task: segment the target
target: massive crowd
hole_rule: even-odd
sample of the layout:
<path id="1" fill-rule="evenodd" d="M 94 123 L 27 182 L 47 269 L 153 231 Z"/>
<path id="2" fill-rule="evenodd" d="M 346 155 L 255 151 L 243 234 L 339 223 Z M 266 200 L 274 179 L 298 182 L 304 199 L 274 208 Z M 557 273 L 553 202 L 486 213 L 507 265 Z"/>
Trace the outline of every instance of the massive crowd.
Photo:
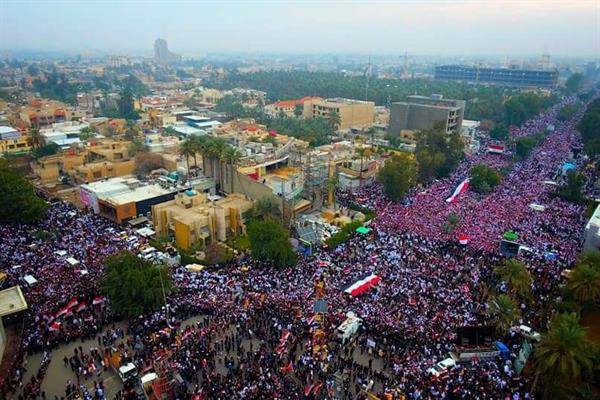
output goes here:
<path id="1" fill-rule="evenodd" d="M 579 145 L 572 120 L 561 124 L 556 119 L 557 106 L 512 134 L 517 136 L 535 133 L 552 125 L 556 128 L 526 161 L 514 163 L 506 156 L 480 153 L 467 158 L 449 178 L 415 190 L 403 204 L 389 204 L 376 184 L 342 200 L 377 209 L 379 214 L 367 235 L 356 233 L 337 249 L 320 249 L 312 257 L 300 259 L 298 266 L 278 269 L 243 256 L 225 267 L 192 273 L 180 267 L 171 270 L 177 290 L 168 298 L 170 321 L 164 308 L 130 321 L 122 349 L 130 355 L 140 370 L 157 369 L 168 359 L 167 370 L 178 372 L 186 383 L 181 398 L 206 399 L 252 399 L 349 398 L 367 385 L 377 394 L 399 399 L 402 394 L 411 399 L 530 399 L 531 377 L 515 373 L 513 365 L 522 340 L 512 333 L 500 338 L 510 347 L 509 357 L 463 363 L 440 379 L 426 371 L 455 348 L 457 327 L 488 324 L 487 299 L 489 292 L 507 292 L 507 288 L 491 270 L 503 260 L 498 251 L 498 240 L 504 231 L 513 230 L 533 250 L 521 255 L 533 277 L 532 296 L 518 299 L 524 323 L 538 330 L 545 330 L 552 310 L 550 299 L 556 296 L 563 270 L 580 249 L 584 210 L 549 196 L 550 189 L 543 180 L 561 180 L 558 168 Z M 29 382 L 23 382 L 22 365 L 28 353 L 51 350 L 60 343 L 81 337 L 95 337 L 103 326 L 113 320 L 109 306 L 99 293 L 98 283 L 103 271 L 102 258 L 126 247 L 136 252 L 145 242 L 128 229 L 121 237 L 110 223 L 62 203 L 53 204 L 46 221 L 36 226 L 1 226 L 0 261 L 11 282 L 23 285 L 29 305 L 20 350 L 13 358 L 12 374 L 2 378 L 0 396 L 32 398 L 39 396 L 43 369 Z M 484 198 L 469 192 L 462 194 L 455 205 L 444 202 L 457 183 L 465 178 L 471 166 L 480 163 L 512 169 L 495 192 Z M 350 310 L 364 320 L 364 328 L 356 339 L 345 344 L 335 340 L 336 329 Z M 377 287 L 355 298 L 343 292 L 342 288 L 373 272 L 382 278 Z M 320 325 L 314 321 L 315 280 L 323 280 L 328 311 Z M 472 237 L 466 246 L 459 244 L 454 234 L 445 233 L 440 229 L 450 211 L 461 216 L 457 230 Z M 200 321 L 181 326 L 182 320 L 201 315 Z M 530 203 L 545 205 L 545 211 L 531 210 Z M 134 398 L 127 388 L 117 398 Z M 38 283 L 26 284 L 25 275 L 34 276 Z M 107 346 L 107 339 L 98 337 L 98 346 Z M 70 257 L 79 262 L 74 265 L 66 260 Z M 77 359 L 95 359 L 94 354 Z M 546 257 L 552 250 L 558 257 Z M 582 165 L 580 154 L 574 162 Z"/>

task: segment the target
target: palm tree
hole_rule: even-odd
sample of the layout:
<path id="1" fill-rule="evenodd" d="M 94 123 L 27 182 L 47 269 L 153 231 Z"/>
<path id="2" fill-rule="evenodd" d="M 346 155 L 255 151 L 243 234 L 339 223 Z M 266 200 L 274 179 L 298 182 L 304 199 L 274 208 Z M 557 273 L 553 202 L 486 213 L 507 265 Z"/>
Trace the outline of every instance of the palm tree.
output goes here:
<path id="1" fill-rule="evenodd" d="M 277 217 L 279 213 L 279 209 L 277 204 L 272 197 L 264 197 L 255 202 L 254 208 L 255 214 L 264 218 L 273 218 L 273 219 Z"/>
<path id="2" fill-rule="evenodd" d="M 336 131 L 339 127 L 341 123 L 341 119 L 340 114 L 336 111 L 332 110 L 329 114 L 327 119 L 330 126 L 333 131 Z"/>
<path id="3" fill-rule="evenodd" d="M 524 263 L 518 260 L 510 259 L 505 261 L 504 265 L 499 267 L 495 268 L 494 272 L 500 276 L 502 280 L 510 286 L 511 290 L 515 291 L 521 295 L 525 295 L 531 292 L 531 277 Z"/>
<path id="4" fill-rule="evenodd" d="M 34 149 L 41 147 L 45 143 L 44 140 L 44 136 L 40 133 L 39 129 L 33 128 L 29 130 L 29 135 L 28 142 L 30 146 Z"/>
<path id="5" fill-rule="evenodd" d="M 233 170 L 235 165 L 240 161 L 242 154 L 236 147 L 231 146 L 227 146 L 223 153 L 223 159 L 228 166 L 229 174 L 229 184 L 230 188 L 229 193 L 233 192 Z M 227 175 L 225 178 L 227 179 Z"/>
<path id="6" fill-rule="evenodd" d="M 549 388 L 556 384 L 563 387 L 572 386 L 580 382 L 585 375 L 593 370 L 593 354 L 590 350 L 591 344 L 587 337 L 586 330 L 579 323 L 579 318 L 576 313 L 565 313 L 554 317 L 552 321 L 548 332 L 536 348 L 534 352 L 534 362 L 537 372 L 545 383 L 544 398 L 549 398 Z"/>
<path id="7" fill-rule="evenodd" d="M 488 304 L 488 313 L 489 315 L 495 323 L 499 332 L 505 334 L 514 323 L 520 319 L 520 311 L 515 301 L 507 295 L 501 294 L 491 299 Z"/>
<path id="8" fill-rule="evenodd" d="M 575 267 L 567 285 L 570 290 L 572 290 L 574 296 L 577 301 L 583 304 L 595 302 L 600 299 L 600 270 L 594 268 L 588 264 L 584 263 L 580 263 Z"/>
<path id="9" fill-rule="evenodd" d="M 209 146 L 207 150 L 208 157 L 210 158 L 211 162 L 212 177 L 215 179 L 220 189 L 222 187 L 221 176 L 222 178 L 221 169 L 221 160 L 223 156 L 224 151 L 228 144 L 221 138 L 215 138 L 209 142 Z"/>
<path id="10" fill-rule="evenodd" d="M 190 167 L 189 160 L 190 156 L 195 155 L 194 144 L 189 138 L 180 143 L 180 145 L 179 150 L 180 154 L 186 158 L 187 168 L 188 175 L 189 175 Z"/>
<path id="11" fill-rule="evenodd" d="M 359 155 L 360 159 L 360 169 L 359 182 L 359 186 L 362 187 L 363 181 L 363 165 L 365 156 L 367 158 L 371 156 L 371 149 L 369 148 L 362 147 L 357 149 L 356 148 L 356 153 Z"/>
<path id="12" fill-rule="evenodd" d="M 335 207 L 335 191 L 338 186 L 339 182 L 338 176 L 337 175 L 333 175 L 329 177 L 328 176 L 326 183 L 326 188 L 328 192 L 328 201 L 329 205 L 334 204 Z"/>

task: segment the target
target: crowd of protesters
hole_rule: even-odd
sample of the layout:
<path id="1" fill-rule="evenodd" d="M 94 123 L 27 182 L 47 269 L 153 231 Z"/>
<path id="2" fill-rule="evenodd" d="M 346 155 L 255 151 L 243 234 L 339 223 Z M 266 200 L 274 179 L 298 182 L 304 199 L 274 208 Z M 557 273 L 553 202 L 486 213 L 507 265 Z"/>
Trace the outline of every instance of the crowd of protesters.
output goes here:
<path id="1" fill-rule="evenodd" d="M 569 265 L 580 248 L 584 220 L 582 208 L 549 196 L 551 189 L 542 183 L 546 180 L 560 180 L 559 166 L 580 146 L 572 121 L 557 122 L 555 107 L 511 134 L 521 136 L 554 126 L 544 142 L 525 161 L 513 163 L 507 156 L 486 154 L 484 149 L 466 159 L 450 178 L 413 191 L 401 205 L 387 202 L 377 184 L 344 199 L 379 211 L 367 234 L 354 233 L 347 242 L 334 249 L 319 249 L 313 256 L 300 259 L 297 266 L 279 269 L 243 256 L 222 267 L 192 273 L 181 267 L 171 269 L 176 289 L 169 297 L 167 307 L 131 320 L 126 330 L 101 335 L 100 329 L 113 321 L 109 306 L 98 290 L 105 257 L 125 248 L 136 251 L 145 243 L 127 228 L 122 236 L 111 223 L 61 202 L 52 205 L 46 221 L 36 226 L 1 226 L 0 261 L 11 282 L 22 284 L 30 308 L 26 313 L 20 351 L 15 355 L 11 374 L 1 378 L 1 397 L 40 398 L 45 365 L 27 382 L 23 382 L 25 356 L 42 350 L 48 359 L 54 347 L 77 338 L 98 338 L 98 351 L 84 354 L 83 349 L 64 361 L 65 367 L 84 374 L 90 364 L 103 368 L 101 353 L 118 338 L 124 339 L 117 348 L 133 360 L 140 371 L 170 371 L 184 378 L 180 398 L 207 399 L 301 399 L 350 398 L 366 388 L 383 397 L 418 399 L 530 399 L 531 377 L 515 373 L 514 365 L 522 340 L 513 332 L 499 332 L 498 337 L 508 345 L 511 355 L 461 364 L 440 378 L 427 371 L 456 348 L 457 327 L 488 325 L 488 294 L 509 291 L 492 270 L 503 261 L 497 246 L 503 232 L 513 230 L 533 250 L 521 256 L 532 276 L 532 295 L 518 299 L 522 323 L 541 331 L 546 329 L 551 313 L 551 303 L 561 282 L 561 270 Z M 512 170 L 493 193 L 483 198 L 468 191 L 453 204 L 445 201 L 456 185 L 467 176 L 471 166 L 481 163 Z M 336 329 L 351 310 L 363 320 L 363 331 L 348 343 L 336 339 Z M 345 293 L 342 289 L 370 273 L 381 277 L 377 286 L 357 297 Z M 441 226 L 452 211 L 461 217 L 457 230 L 471 236 L 468 245 L 459 244 L 454 234 L 442 233 Z M 316 280 L 325 283 L 322 296 L 329 310 L 320 321 L 313 312 Z M 134 391 L 126 387 L 116 398 L 132 398 Z M 104 398 L 104 388 L 100 383 L 93 392 L 96 398 Z M 68 381 L 68 392 L 50 395 L 67 396 L 78 386 Z M 542 212 L 529 208 L 531 202 L 546 206 Z M 38 283 L 27 284 L 26 275 L 34 276 Z M 200 315 L 199 321 L 187 324 L 181 322 Z M 70 257 L 79 262 L 75 265 L 66 260 Z"/>

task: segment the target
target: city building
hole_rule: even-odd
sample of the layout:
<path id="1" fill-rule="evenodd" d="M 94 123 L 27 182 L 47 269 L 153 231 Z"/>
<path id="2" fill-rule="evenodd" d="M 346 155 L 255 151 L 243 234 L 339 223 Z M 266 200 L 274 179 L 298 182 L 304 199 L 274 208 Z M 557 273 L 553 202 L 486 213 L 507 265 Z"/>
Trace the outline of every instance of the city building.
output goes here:
<path id="1" fill-rule="evenodd" d="M 66 121 L 51 124 L 51 126 L 41 130 L 40 133 L 44 138 L 46 143 L 54 143 L 61 147 L 68 147 L 73 144 L 77 144 L 81 143 L 79 136 L 82 128 L 88 128 L 90 125 L 86 122 Z"/>
<path id="2" fill-rule="evenodd" d="M 85 112 L 74 107 L 68 106 L 61 102 L 53 100 L 33 99 L 30 104 L 21 108 L 18 113 L 19 120 L 23 123 L 25 127 L 41 128 L 49 126 L 53 124 L 68 121 L 85 117 Z"/>
<path id="3" fill-rule="evenodd" d="M 173 53 L 168 49 L 168 45 L 166 39 L 157 38 L 154 44 L 154 60 L 161 63 L 170 62 L 176 62 L 181 60 L 181 56 L 177 54 Z"/>
<path id="4" fill-rule="evenodd" d="M 135 160 L 122 160 L 118 162 L 106 161 L 90 162 L 77 166 L 69 172 L 75 183 L 85 183 L 92 182 L 104 179 L 130 175 L 134 174 L 135 170 Z"/>
<path id="5" fill-rule="evenodd" d="M 244 214 L 252 208 L 253 202 L 249 200 L 243 195 L 235 193 L 224 198 L 208 196 L 207 194 L 193 190 L 188 190 L 175 196 L 173 200 L 154 205 L 152 209 L 152 216 L 154 228 L 157 235 L 173 235 L 179 248 L 187 249 L 199 241 L 205 245 L 219 241 L 224 241 L 229 237 L 245 233 Z"/>
<path id="6" fill-rule="evenodd" d="M 7 289 L 0 291 L 0 363 L 2 359 L 7 342 L 7 337 L 2 320 L 3 317 L 7 316 L 26 310 L 28 305 L 19 286 L 14 286 Z"/>
<path id="7" fill-rule="evenodd" d="M 336 112 L 340 118 L 340 123 L 337 129 L 346 129 L 354 127 L 362 127 L 372 124 L 374 120 L 374 102 L 341 98 L 321 99 L 315 99 L 304 101 L 303 118 L 313 118 L 322 117 L 327 119 L 332 112 Z"/>
<path id="8" fill-rule="evenodd" d="M 501 68 L 459 65 L 442 65 L 435 68 L 435 79 L 440 80 L 454 80 L 472 83 L 482 83 L 495 85 L 519 87 L 532 87 L 553 88 L 557 86 L 559 74 L 558 69 L 531 69 L 509 68 Z"/>
<path id="9" fill-rule="evenodd" d="M 87 184 L 80 185 L 80 198 L 83 204 L 88 207 L 94 212 L 118 223 L 140 216 L 149 216 L 151 206 L 172 200 L 178 192 L 188 189 L 175 183 L 166 183 L 160 180 L 156 183 L 144 183 L 134 178 L 128 177 L 118 177 Z"/>
<path id="10" fill-rule="evenodd" d="M 585 241 L 584 244 L 584 251 L 596 250 L 600 249 L 600 206 L 598 206 L 592 216 L 587 223 L 585 227 L 584 234 Z"/>
<path id="11" fill-rule="evenodd" d="M 415 96 L 408 96 L 406 102 L 400 102 L 392 103 L 390 109 L 390 124 L 388 132 L 399 136 L 401 140 L 410 143 L 415 141 L 414 131 L 427 130 L 431 129 L 438 124 L 442 125 L 444 130 L 448 133 L 456 132 L 460 133 L 463 119 L 466 102 L 463 100 L 445 99 L 440 95 L 433 95 L 429 97 L 413 95 Z"/>
<path id="12" fill-rule="evenodd" d="M 11 127 L 7 126 L 0 126 L 0 154 L 9 153 L 14 154 L 27 152 L 31 150 L 31 147 L 28 140 L 28 136 L 22 134 L 17 130 Z"/>
<path id="13" fill-rule="evenodd" d="M 73 175 L 75 168 L 84 164 L 86 159 L 86 152 L 81 152 L 69 151 L 64 153 L 43 157 L 36 160 L 32 165 L 33 172 L 40 184 L 47 184 L 56 183 L 62 175 Z"/>
<path id="14" fill-rule="evenodd" d="M 295 117 L 297 112 L 300 114 L 297 116 L 302 116 L 304 109 L 304 102 L 313 100 L 311 101 L 323 100 L 319 97 L 312 97 L 308 96 L 300 99 L 279 101 L 265 106 L 265 113 L 273 117 L 276 117 L 282 113 L 289 117 Z"/>

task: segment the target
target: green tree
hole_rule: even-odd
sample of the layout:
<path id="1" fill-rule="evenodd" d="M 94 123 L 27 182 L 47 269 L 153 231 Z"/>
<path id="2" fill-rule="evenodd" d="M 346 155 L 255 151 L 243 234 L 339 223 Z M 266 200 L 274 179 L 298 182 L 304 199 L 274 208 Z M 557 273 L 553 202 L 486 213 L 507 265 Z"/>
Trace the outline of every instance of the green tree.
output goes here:
<path id="1" fill-rule="evenodd" d="M 520 310 L 515 301 L 510 296 L 503 294 L 501 294 L 491 299 L 488 303 L 488 314 L 496 325 L 498 331 L 503 334 L 506 334 L 511 327 L 521 318 Z"/>
<path id="2" fill-rule="evenodd" d="M 304 114 L 303 113 L 304 110 L 303 105 L 298 104 L 300 105 L 296 105 L 294 109 L 294 114 L 296 117 L 300 117 Z"/>
<path id="3" fill-rule="evenodd" d="M 268 197 L 266 196 L 256 201 L 253 208 L 252 213 L 255 217 L 264 218 L 264 219 L 269 218 L 273 219 L 281 217 L 281 213 L 277 203 L 272 197 Z"/>
<path id="4" fill-rule="evenodd" d="M 179 148 L 179 154 L 185 158 L 187 166 L 187 170 L 189 174 L 190 168 L 190 157 L 195 157 L 196 153 L 195 146 L 192 140 L 191 141 L 189 137 L 180 143 Z"/>
<path id="5" fill-rule="evenodd" d="M 394 155 L 386 161 L 384 166 L 379 171 L 379 181 L 383 184 L 385 193 L 388 198 L 393 201 L 397 201 L 401 200 L 409 189 L 415 184 L 418 171 L 416 162 L 408 156 Z"/>
<path id="6" fill-rule="evenodd" d="M 437 124 L 433 129 L 421 132 L 418 136 L 415 152 L 416 157 L 419 167 L 419 180 L 422 182 L 427 182 L 434 178 L 445 177 L 449 175 L 453 171 L 464 156 L 464 144 L 458 133 L 447 134 L 441 125 Z"/>
<path id="7" fill-rule="evenodd" d="M 148 146 L 140 139 L 138 138 L 134 138 L 131 142 L 128 147 L 128 153 L 130 157 L 136 156 L 136 154 L 141 153 L 147 153 L 149 150 Z"/>
<path id="8" fill-rule="evenodd" d="M 577 263 L 571 275 L 567 284 L 568 289 L 572 292 L 576 300 L 581 304 L 587 304 L 597 302 L 600 298 L 600 256 L 597 251 L 592 253 L 586 253 L 578 259 Z"/>
<path id="9" fill-rule="evenodd" d="M 155 265 L 138 257 L 130 252 L 124 251 L 108 257 L 105 261 L 106 273 L 102 283 L 102 290 L 108 297 L 111 303 L 111 308 L 119 315 L 129 317 L 135 317 L 145 312 L 154 310 L 164 304 L 166 295 L 171 291 L 172 287 L 171 279 L 166 267 Z"/>
<path id="10" fill-rule="evenodd" d="M 580 383 L 585 376 L 593 369 L 593 352 L 589 349 L 593 346 L 587 338 L 586 330 L 579 323 L 579 316 L 574 313 L 558 314 L 552 319 L 549 330 L 535 349 L 533 356 L 535 368 L 544 385 L 544 398 L 552 398 L 553 389 L 557 386 L 565 388 L 574 386 Z"/>
<path id="11" fill-rule="evenodd" d="M 509 131 L 507 126 L 503 123 L 499 123 L 494 125 L 494 127 L 490 130 L 489 135 L 490 133 L 490 138 L 495 140 L 502 141 L 508 140 L 509 135 Z"/>
<path id="12" fill-rule="evenodd" d="M 5 160 L 0 160 L 0 205 L 0 222 L 5 223 L 30 223 L 38 221 L 44 218 L 49 205 L 40 198 L 36 196 L 33 185 L 17 172 L 9 167 Z"/>
<path id="13" fill-rule="evenodd" d="M 360 165 L 359 186 L 362 187 L 363 183 L 363 169 L 364 159 L 370 157 L 372 153 L 372 149 L 368 147 L 361 147 L 356 149 L 356 153 L 360 158 Z"/>
<path id="14" fill-rule="evenodd" d="M 557 190 L 556 195 L 562 199 L 576 204 L 581 204 L 585 202 L 585 199 L 582 193 L 582 189 L 585 182 L 585 177 L 577 171 L 567 171 L 567 179 L 564 185 L 563 185 Z"/>
<path id="15" fill-rule="evenodd" d="M 79 138 L 83 141 L 86 141 L 90 139 L 95 137 L 96 133 L 95 132 L 92 128 L 88 127 L 85 127 L 80 130 Z"/>
<path id="16" fill-rule="evenodd" d="M 236 147 L 229 145 L 225 149 L 223 153 L 223 160 L 227 166 L 226 171 L 229 171 L 229 176 L 225 175 L 225 180 L 229 182 L 229 193 L 233 193 L 233 180 L 235 170 L 237 165 L 242 158 L 242 154 L 240 150 Z"/>
<path id="17" fill-rule="evenodd" d="M 341 118 L 340 114 L 336 111 L 333 110 L 329 112 L 327 119 L 327 120 L 330 127 L 333 131 L 337 130 L 340 127 L 341 123 Z"/>
<path id="18" fill-rule="evenodd" d="M 515 259 L 507 259 L 503 265 L 495 268 L 494 272 L 499 275 L 502 280 L 507 283 L 511 290 L 521 295 L 526 295 L 530 293 L 532 280 L 530 275 L 524 263 Z"/>
<path id="19" fill-rule="evenodd" d="M 34 150 L 44 145 L 45 144 L 45 140 L 44 136 L 40 133 L 39 129 L 33 128 L 29 130 L 28 137 L 28 142 L 29 144 Z"/>
<path id="20" fill-rule="evenodd" d="M 284 267 L 296 264 L 296 255 L 292 246 L 289 240 L 289 234 L 277 221 L 271 218 L 267 218 L 261 221 L 257 219 L 252 219 L 248 222 L 247 229 L 251 252 L 253 257 L 259 260 L 272 263 L 279 267 Z"/>
<path id="21" fill-rule="evenodd" d="M 517 158 L 523 160 L 527 158 L 533 149 L 539 145 L 544 141 L 545 137 L 541 132 L 537 134 L 520 137 L 515 140 L 515 151 Z"/>
<path id="22" fill-rule="evenodd" d="M 573 73 L 567 80 L 565 83 L 565 90 L 566 94 L 570 95 L 574 94 L 578 92 L 581 86 L 583 79 L 583 75 L 580 73 Z"/>
<path id="23" fill-rule="evenodd" d="M 469 188 L 476 192 L 476 193 L 485 194 L 492 192 L 496 186 L 500 183 L 500 175 L 495 169 L 484 164 L 478 164 L 471 169 L 470 174 Z"/>
<path id="24" fill-rule="evenodd" d="M 50 143 L 36 148 L 32 151 L 32 156 L 36 159 L 43 157 L 52 155 L 57 154 L 60 149 L 60 146 L 53 142 Z"/>

